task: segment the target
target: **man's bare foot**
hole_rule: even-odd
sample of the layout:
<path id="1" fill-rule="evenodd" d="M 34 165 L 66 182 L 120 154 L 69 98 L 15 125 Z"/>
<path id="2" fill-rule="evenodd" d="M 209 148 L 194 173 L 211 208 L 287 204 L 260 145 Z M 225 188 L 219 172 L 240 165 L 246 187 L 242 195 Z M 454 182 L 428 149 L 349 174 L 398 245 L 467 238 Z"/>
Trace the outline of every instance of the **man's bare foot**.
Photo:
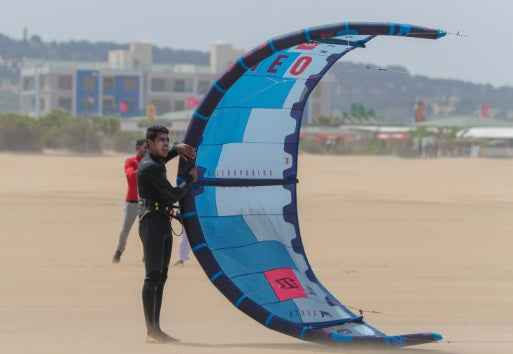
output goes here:
<path id="1" fill-rule="evenodd" d="M 163 344 L 168 342 L 166 341 L 161 338 L 157 337 L 158 336 L 148 334 L 146 340 L 147 343 L 158 344 Z"/>
<path id="2" fill-rule="evenodd" d="M 168 342 L 172 342 L 176 343 L 181 341 L 180 340 L 176 338 L 169 335 L 161 330 L 160 331 L 160 335 L 165 338 Z"/>
<path id="3" fill-rule="evenodd" d="M 146 340 L 147 343 L 157 344 L 174 343 L 180 342 L 180 340 L 171 336 L 160 330 L 161 331 L 150 333 L 148 334 Z"/>

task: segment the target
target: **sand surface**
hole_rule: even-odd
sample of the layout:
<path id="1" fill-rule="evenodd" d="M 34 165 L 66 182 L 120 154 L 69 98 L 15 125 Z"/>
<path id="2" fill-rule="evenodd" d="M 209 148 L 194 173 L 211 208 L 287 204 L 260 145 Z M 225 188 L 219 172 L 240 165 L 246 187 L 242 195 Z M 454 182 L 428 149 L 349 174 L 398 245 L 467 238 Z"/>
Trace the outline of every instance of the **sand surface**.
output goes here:
<path id="1" fill-rule="evenodd" d="M 415 353 L 513 353 L 513 161 L 486 159 L 400 159 L 384 157 L 347 157 L 300 155 L 299 209 L 303 239 L 312 267 L 325 286 L 345 304 L 363 310 L 367 321 L 390 335 L 432 331 L 444 334 L 444 341 L 400 351 Z M 132 230 L 121 264 L 111 264 L 121 222 L 126 185 L 123 170 L 124 155 L 93 157 L 4 154 L 0 155 L 0 267 L 0 353 L 269 353 L 350 352 L 346 349 L 334 349 L 303 342 L 267 329 L 237 310 L 211 285 L 194 258 L 182 268 L 172 268 L 166 288 L 161 327 L 182 340 L 178 345 L 146 345 L 140 292 L 143 278 L 142 251 L 136 228 Z M 172 260 L 176 261 L 177 243 L 176 237 Z"/>

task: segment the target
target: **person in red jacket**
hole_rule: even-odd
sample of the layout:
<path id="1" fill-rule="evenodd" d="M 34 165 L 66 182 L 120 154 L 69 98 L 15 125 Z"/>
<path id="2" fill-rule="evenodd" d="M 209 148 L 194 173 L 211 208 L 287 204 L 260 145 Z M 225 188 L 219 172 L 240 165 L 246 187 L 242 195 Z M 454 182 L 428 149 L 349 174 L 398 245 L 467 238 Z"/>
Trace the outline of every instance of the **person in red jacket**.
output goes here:
<path id="1" fill-rule="evenodd" d="M 112 259 L 113 263 L 119 263 L 126 246 L 128 235 L 138 213 L 138 197 L 136 173 L 137 173 L 137 168 L 142 158 L 147 153 L 147 146 L 146 139 L 141 139 L 136 141 L 136 155 L 125 160 L 124 168 L 128 184 L 128 188 L 124 210 L 124 219 L 119 236 L 118 246 Z"/>

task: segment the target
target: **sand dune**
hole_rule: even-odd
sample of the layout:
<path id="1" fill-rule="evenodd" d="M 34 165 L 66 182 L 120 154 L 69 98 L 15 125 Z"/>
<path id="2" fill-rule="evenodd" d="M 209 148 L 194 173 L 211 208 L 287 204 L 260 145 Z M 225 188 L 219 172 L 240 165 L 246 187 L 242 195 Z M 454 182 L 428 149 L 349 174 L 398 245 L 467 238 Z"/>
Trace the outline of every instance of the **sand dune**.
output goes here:
<path id="1" fill-rule="evenodd" d="M 345 304 L 363 310 L 367 321 L 390 334 L 436 331 L 444 335 L 443 342 L 421 346 L 401 352 L 424 353 L 513 353 L 513 194 L 513 161 L 484 159 L 441 159 L 425 160 L 378 157 L 345 157 L 300 155 L 299 205 L 303 241 L 313 267 L 321 281 Z M 269 353 L 348 352 L 303 342 L 266 329 L 234 308 L 210 283 L 194 258 L 182 268 L 173 268 L 166 289 L 162 318 L 163 328 L 183 341 L 177 345 L 146 345 L 140 293 L 143 277 L 142 252 L 136 229 L 132 229 L 127 250 L 120 264 L 112 265 L 111 260 L 121 222 L 125 183 L 122 167 L 125 155 L 94 157 L 9 154 L 0 154 L 0 235 L 2 242 L 0 249 L 0 353 Z"/>

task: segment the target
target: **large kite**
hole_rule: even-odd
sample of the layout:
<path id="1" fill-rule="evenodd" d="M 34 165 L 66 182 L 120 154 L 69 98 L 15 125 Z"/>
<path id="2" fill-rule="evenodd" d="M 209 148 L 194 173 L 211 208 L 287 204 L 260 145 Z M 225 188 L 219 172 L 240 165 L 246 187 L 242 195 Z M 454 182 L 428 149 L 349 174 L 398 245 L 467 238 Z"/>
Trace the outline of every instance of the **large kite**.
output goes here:
<path id="1" fill-rule="evenodd" d="M 181 202 L 182 217 L 194 253 L 211 282 L 239 309 L 266 327 L 307 341 L 338 344 L 361 343 L 401 346 L 425 343 L 440 340 L 441 336 L 434 332 L 389 336 L 365 322 L 362 316 L 354 313 L 335 298 L 318 280 L 307 259 L 300 235 L 296 200 L 299 132 L 303 113 L 308 97 L 316 85 L 333 64 L 345 54 L 357 48 L 364 48 L 373 37 L 384 35 L 436 39 L 446 35 L 444 31 L 409 25 L 389 23 L 344 23 L 309 28 L 271 39 L 238 58 L 212 86 L 194 113 L 184 141 L 197 149 L 196 163 L 200 177 L 193 190 L 189 192 Z M 182 178 L 193 162 L 181 160 L 178 179 Z"/>

